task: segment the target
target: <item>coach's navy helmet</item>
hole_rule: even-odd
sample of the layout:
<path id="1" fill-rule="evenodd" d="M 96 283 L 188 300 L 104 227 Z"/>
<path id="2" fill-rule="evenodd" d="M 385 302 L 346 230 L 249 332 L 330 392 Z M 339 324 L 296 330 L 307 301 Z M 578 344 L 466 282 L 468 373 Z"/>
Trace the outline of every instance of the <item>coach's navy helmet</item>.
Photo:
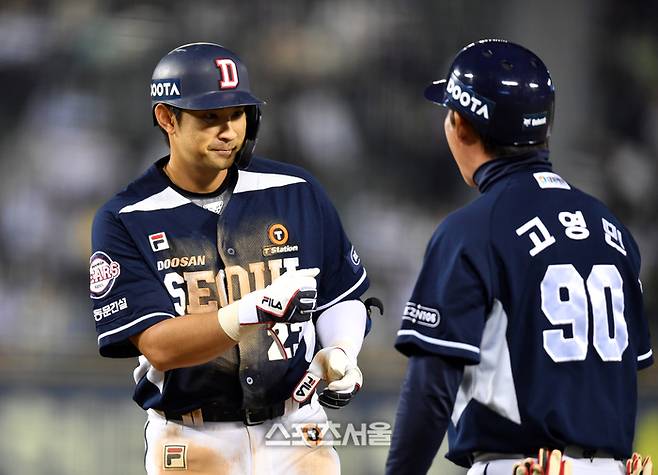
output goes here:
<path id="1" fill-rule="evenodd" d="M 246 105 L 247 125 L 245 143 L 236 158 L 236 163 L 244 169 L 248 166 L 256 141 L 261 115 L 260 106 L 266 103 L 251 93 L 246 66 L 235 53 L 217 44 L 201 42 L 183 45 L 176 48 L 163 57 L 155 67 L 150 85 L 151 103 L 154 125 L 158 125 L 154 113 L 155 105 L 162 103 L 188 110 L 205 110 Z"/>
<path id="2" fill-rule="evenodd" d="M 471 123 L 484 139 L 496 144 L 518 146 L 544 143 L 549 136 L 553 115 L 555 90 L 548 69 L 539 57 L 520 45 L 497 39 L 486 39 L 468 45 L 458 53 L 450 67 L 448 78 L 434 82 L 425 89 L 425 97 L 433 102 L 455 110 Z"/>

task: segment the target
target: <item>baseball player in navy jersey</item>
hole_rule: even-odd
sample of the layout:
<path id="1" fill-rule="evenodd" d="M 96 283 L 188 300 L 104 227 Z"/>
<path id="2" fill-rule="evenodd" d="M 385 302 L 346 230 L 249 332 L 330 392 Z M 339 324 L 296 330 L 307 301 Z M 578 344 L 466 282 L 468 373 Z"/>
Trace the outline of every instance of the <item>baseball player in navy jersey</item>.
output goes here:
<path id="1" fill-rule="evenodd" d="M 147 412 L 145 465 L 148 475 L 180 470 L 203 474 L 335 474 L 341 471 L 336 451 L 322 439 L 331 435 L 321 428 L 327 418 L 322 405 L 334 408 L 346 405 L 363 384 L 356 362 L 368 322 L 367 310 L 359 298 L 369 285 L 366 272 L 326 194 L 313 177 L 298 167 L 253 157 L 263 102 L 251 93 L 246 67 L 234 53 L 214 43 L 197 43 L 180 46 L 163 57 L 154 70 L 150 88 L 154 122 L 164 133 L 171 151 L 99 210 L 93 223 L 90 286 L 100 354 L 107 357 L 138 357 L 133 398 Z M 324 379 L 328 385 L 318 396 L 317 384 Z"/>
<path id="2" fill-rule="evenodd" d="M 526 48 L 501 40 L 484 40 L 468 45 L 457 54 L 445 80 L 435 81 L 425 91 L 426 98 L 449 109 L 443 127 L 451 152 L 466 183 L 480 190 L 480 198 L 445 218 L 429 242 L 413 293 L 405 307 L 395 347 L 410 359 L 403 386 L 386 470 L 388 474 L 422 474 L 428 470 L 446 431 L 449 443 L 448 459 L 468 469 L 469 475 L 503 475 L 531 473 L 621 475 L 632 452 L 637 403 L 637 371 L 653 363 L 648 326 L 643 310 L 639 249 L 627 227 L 599 201 L 581 191 L 551 169 L 547 140 L 553 116 L 554 84 L 542 60 Z M 541 447 L 553 462 L 551 468 L 518 464 L 524 457 L 536 457 Z"/>

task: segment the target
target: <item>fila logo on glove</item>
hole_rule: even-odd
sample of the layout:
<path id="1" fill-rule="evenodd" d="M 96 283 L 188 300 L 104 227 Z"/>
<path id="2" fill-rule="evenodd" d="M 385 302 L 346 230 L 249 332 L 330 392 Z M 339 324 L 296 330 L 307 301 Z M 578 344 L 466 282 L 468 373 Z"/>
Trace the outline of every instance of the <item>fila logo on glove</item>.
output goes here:
<path id="1" fill-rule="evenodd" d="M 283 310 L 282 302 L 280 301 L 275 300 L 270 297 L 264 295 L 262 300 L 261 305 L 267 306 L 272 309 L 281 310 Z"/>
<path id="2" fill-rule="evenodd" d="M 295 392 L 295 401 L 302 402 L 306 400 L 308 396 L 314 389 L 317 385 L 320 380 L 310 373 L 306 375 L 304 380 L 297 388 Z"/>

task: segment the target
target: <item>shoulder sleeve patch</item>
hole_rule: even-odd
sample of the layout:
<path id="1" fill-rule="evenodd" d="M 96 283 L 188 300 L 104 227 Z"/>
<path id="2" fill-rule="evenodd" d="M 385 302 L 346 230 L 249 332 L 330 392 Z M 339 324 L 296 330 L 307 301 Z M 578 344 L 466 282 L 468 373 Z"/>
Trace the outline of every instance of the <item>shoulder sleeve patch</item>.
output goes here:
<path id="1" fill-rule="evenodd" d="M 90 258 L 90 295 L 92 299 L 100 299 L 107 295 L 112 288 L 117 278 L 121 272 L 120 264 L 109 257 L 109 255 L 102 251 L 96 251 Z"/>

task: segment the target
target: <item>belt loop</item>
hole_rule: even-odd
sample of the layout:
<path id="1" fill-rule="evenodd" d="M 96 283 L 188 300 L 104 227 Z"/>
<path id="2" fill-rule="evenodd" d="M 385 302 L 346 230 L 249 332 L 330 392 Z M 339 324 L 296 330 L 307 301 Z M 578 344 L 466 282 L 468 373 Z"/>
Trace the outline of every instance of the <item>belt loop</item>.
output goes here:
<path id="1" fill-rule="evenodd" d="M 192 417 L 192 421 L 194 426 L 198 427 L 202 427 L 204 424 L 202 409 L 196 409 L 190 413 Z"/>
<path id="2" fill-rule="evenodd" d="M 184 425 L 191 427 L 202 427 L 204 423 L 201 409 L 197 409 L 182 415 L 181 418 Z"/>

